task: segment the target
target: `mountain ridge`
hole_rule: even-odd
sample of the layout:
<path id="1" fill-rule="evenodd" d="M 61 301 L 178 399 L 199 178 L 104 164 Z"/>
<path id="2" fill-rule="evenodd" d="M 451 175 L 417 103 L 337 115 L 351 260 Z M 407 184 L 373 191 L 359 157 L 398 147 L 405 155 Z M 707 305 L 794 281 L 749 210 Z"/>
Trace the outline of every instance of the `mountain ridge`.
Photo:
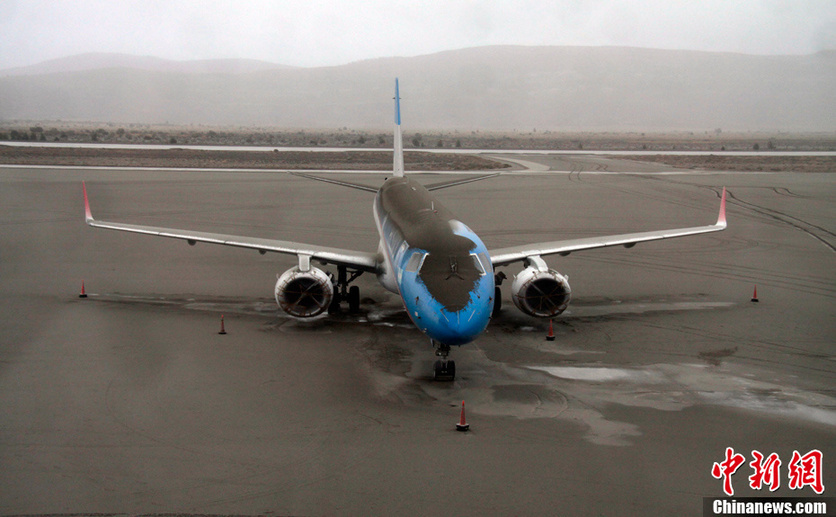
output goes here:
<path id="1" fill-rule="evenodd" d="M 253 59 L 225 58 L 193 60 L 177 60 L 161 58 L 149 55 L 138 55 L 119 53 L 92 52 L 73 55 L 47 60 L 31 65 L 4 69 L 0 69 L 0 76 L 41 75 L 56 73 L 89 71 L 107 68 L 128 68 L 151 71 L 164 71 L 188 73 L 243 73 L 278 68 L 296 68 L 291 66 Z"/>
<path id="2" fill-rule="evenodd" d="M 71 67 L 72 57 L 11 75 L 0 70 L 0 120 L 82 120 L 124 123 L 160 123 L 289 127 L 380 129 L 389 124 L 394 77 L 401 78 L 404 124 L 414 129 L 501 130 L 521 129 L 618 131 L 705 130 L 719 128 L 734 130 L 833 131 L 836 125 L 836 52 L 779 56 L 619 47 L 530 47 L 510 45 L 461 49 L 410 57 L 397 56 L 364 60 L 336 66 L 303 68 L 251 60 L 209 60 L 181 62 L 150 57 L 100 54 L 87 55 L 88 65 Z M 97 68 L 89 64 L 97 60 L 103 64 Z M 116 66 L 120 59 L 129 66 Z"/>

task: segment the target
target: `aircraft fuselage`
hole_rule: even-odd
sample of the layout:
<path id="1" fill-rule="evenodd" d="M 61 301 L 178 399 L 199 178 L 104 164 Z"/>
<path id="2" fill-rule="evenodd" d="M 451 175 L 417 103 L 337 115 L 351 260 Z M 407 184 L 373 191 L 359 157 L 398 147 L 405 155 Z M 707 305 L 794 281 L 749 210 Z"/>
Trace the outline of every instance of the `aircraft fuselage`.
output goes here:
<path id="1" fill-rule="evenodd" d="M 494 275 L 487 249 L 479 237 L 432 196 L 421 184 L 407 177 L 393 177 L 386 181 L 377 194 L 374 206 L 374 216 L 381 238 L 382 263 L 378 275 L 381 284 L 390 291 L 400 294 L 407 311 L 414 324 L 431 338 L 448 346 L 462 345 L 475 339 L 486 327 L 490 319 L 494 301 Z"/>

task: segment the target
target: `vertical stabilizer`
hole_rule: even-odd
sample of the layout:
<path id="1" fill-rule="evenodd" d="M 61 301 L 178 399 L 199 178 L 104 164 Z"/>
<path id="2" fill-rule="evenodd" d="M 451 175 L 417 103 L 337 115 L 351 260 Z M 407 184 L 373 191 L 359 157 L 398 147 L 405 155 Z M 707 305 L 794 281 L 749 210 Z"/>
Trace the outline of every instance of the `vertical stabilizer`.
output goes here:
<path id="1" fill-rule="evenodd" d="M 403 142 L 402 143 L 401 121 L 400 108 L 399 85 L 398 80 L 396 77 L 395 98 L 395 117 L 394 140 L 394 149 L 393 172 L 394 176 L 399 177 L 405 176 L 404 175 Z"/>

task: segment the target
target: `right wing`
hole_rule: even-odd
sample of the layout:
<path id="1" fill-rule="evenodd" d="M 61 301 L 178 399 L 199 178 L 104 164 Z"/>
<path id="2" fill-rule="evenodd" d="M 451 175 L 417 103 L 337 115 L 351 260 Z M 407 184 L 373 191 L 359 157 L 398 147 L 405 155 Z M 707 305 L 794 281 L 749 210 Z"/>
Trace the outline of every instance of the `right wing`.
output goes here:
<path id="1" fill-rule="evenodd" d="M 86 189 L 86 185 L 83 181 L 83 188 L 85 208 L 85 222 L 92 227 L 137 233 L 186 240 L 191 246 L 198 242 L 203 242 L 258 250 L 260 253 L 275 252 L 299 256 L 301 261 L 303 257 L 338 265 L 343 265 L 371 272 L 377 271 L 378 258 L 376 253 L 363 252 L 278 240 L 175 229 L 131 224 L 99 221 L 95 220 L 92 216 Z"/>
<path id="2" fill-rule="evenodd" d="M 575 251 L 622 245 L 629 248 L 638 243 L 720 231 L 724 230 L 727 226 L 725 210 L 726 204 L 726 191 L 724 187 L 721 199 L 720 210 L 717 221 L 714 225 L 643 232 L 557 241 L 518 246 L 489 250 L 493 266 L 501 266 L 527 259 L 528 257 L 558 254 L 565 256 Z"/>

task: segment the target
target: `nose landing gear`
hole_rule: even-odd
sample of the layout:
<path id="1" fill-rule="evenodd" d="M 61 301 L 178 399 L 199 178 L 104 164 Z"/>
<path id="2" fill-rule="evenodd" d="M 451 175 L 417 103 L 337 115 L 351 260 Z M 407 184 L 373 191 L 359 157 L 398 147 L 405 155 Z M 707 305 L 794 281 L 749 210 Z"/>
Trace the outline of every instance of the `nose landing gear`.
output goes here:
<path id="1" fill-rule="evenodd" d="M 434 380 L 439 381 L 451 381 L 455 380 L 455 361 L 448 359 L 450 351 L 450 346 L 436 341 L 432 339 L 432 343 L 435 348 L 435 355 L 441 358 L 434 363 Z"/>

